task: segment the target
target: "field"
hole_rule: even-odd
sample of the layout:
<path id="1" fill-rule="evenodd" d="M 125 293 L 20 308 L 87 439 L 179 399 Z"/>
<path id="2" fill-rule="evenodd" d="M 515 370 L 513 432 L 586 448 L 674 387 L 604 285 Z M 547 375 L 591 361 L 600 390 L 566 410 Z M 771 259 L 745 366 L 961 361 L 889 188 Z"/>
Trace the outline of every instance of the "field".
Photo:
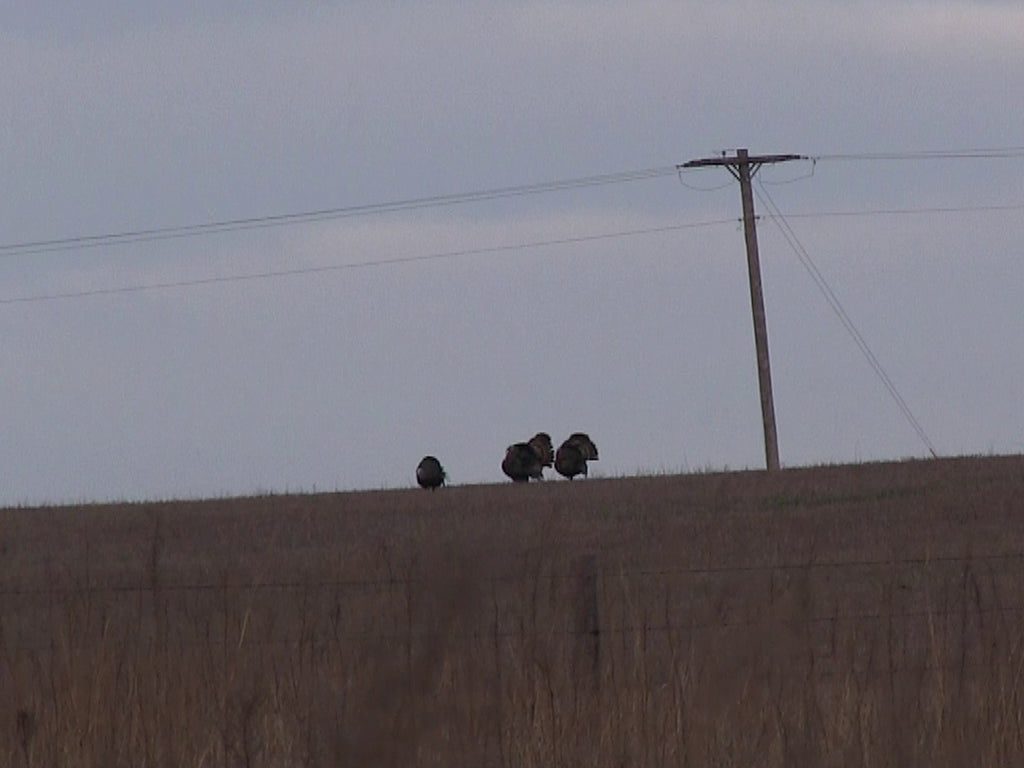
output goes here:
<path id="1" fill-rule="evenodd" d="M 0 765 L 61 767 L 288 766 L 995 766 L 1024 764 L 1024 457 L 984 457 L 748 472 L 386 491 L 0 511 Z"/>

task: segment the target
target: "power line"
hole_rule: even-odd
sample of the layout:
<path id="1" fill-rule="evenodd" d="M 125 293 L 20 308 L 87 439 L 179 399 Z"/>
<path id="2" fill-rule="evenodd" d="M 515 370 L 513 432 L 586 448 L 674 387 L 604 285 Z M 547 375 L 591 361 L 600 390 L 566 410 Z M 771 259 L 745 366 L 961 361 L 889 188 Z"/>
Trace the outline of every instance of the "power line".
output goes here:
<path id="1" fill-rule="evenodd" d="M 896 386 L 874 354 L 830 286 L 764 186 L 759 184 L 761 190 L 758 196 L 768 209 L 770 216 L 788 243 L 874 371 L 879 378 L 902 413 L 934 458 L 938 458 L 937 451 Z"/>
<path id="2" fill-rule="evenodd" d="M 122 231 L 113 233 L 31 241 L 0 245 L 0 257 L 31 255 L 71 250 L 194 237 L 215 234 L 300 224 L 375 214 L 398 212 L 455 205 L 653 179 L 677 174 L 675 165 L 637 170 L 454 194 L 423 197 L 372 204 L 320 209 L 301 212 L 224 220 L 197 224 Z"/>
<path id="3" fill-rule="evenodd" d="M 770 182 L 760 181 L 762 185 L 770 184 L 775 185 L 790 184 L 805 180 L 814 176 L 816 167 L 819 162 L 842 161 L 848 162 L 869 161 L 914 161 L 1001 159 L 1024 158 L 1024 147 L 1019 146 L 945 150 L 922 150 L 866 153 L 840 153 L 809 155 L 803 155 L 792 158 L 811 162 L 811 170 L 797 177 L 781 181 Z M 695 191 L 717 191 L 721 186 L 706 188 L 690 185 L 682 180 L 682 170 L 702 170 L 701 166 L 677 166 L 682 185 Z M 721 152 L 723 158 L 727 152 Z"/>
<path id="4" fill-rule="evenodd" d="M 1006 204 L 1004 205 L 957 206 L 938 206 L 918 208 L 869 209 L 858 211 L 828 211 L 797 213 L 791 213 L 786 216 L 790 219 L 805 218 L 853 217 L 948 214 L 957 213 L 988 213 L 1018 211 L 1024 210 L 1024 204 Z M 760 182 L 765 185 L 770 182 Z"/>
<path id="5" fill-rule="evenodd" d="M 138 229 L 92 235 L 83 235 L 0 244 L 0 257 L 11 257 L 184 238 L 293 225 L 361 216 L 448 206 L 645 180 L 677 175 L 684 186 L 699 191 L 714 191 L 683 183 L 680 166 L 671 165 L 530 184 L 503 187 L 452 194 L 428 196 L 380 203 L 318 209 L 299 212 L 220 220 L 195 224 Z M 886 161 L 964 159 L 1000 159 L 1024 157 L 1024 147 L 993 148 L 875 153 L 819 154 L 803 158 L 816 163 L 820 161 Z M 805 178 L 800 177 L 787 183 Z"/>
<path id="6" fill-rule="evenodd" d="M 308 223 L 360 216 L 447 206 L 645 180 L 677 175 L 684 186 L 700 191 L 714 191 L 691 186 L 682 181 L 680 168 L 671 165 L 522 185 L 518 185 L 460 193 L 412 198 L 380 203 L 318 209 L 299 212 L 220 220 L 195 224 L 138 229 L 92 235 L 83 235 L 0 244 L 0 258 L 175 239 Z M 822 161 L 887 161 L 965 159 L 1000 159 L 1024 157 L 1024 146 L 953 150 L 819 154 L 804 158 L 816 163 Z"/>
<path id="7" fill-rule="evenodd" d="M 168 289 L 296 276 L 411 263 L 490 254 L 520 250 L 582 243 L 703 228 L 735 223 L 735 219 L 720 219 L 706 221 L 560 238 L 540 241 L 475 248 L 340 264 L 333 264 L 278 270 L 141 284 L 132 286 L 120 286 L 17 297 L 0 298 L 0 305 L 19 304 Z"/>
<path id="8" fill-rule="evenodd" d="M 1002 147 L 947 150 L 925 150 L 894 152 L 827 154 L 812 155 L 807 158 L 815 162 L 826 161 L 904 161 L 927 160 L 988 159 L 1024 158 L 1024 147 Z"/>
<path id="9" fill-rule="evenodd" d="M 606 239 L 735 223 L 736 219 L 720 219 L 658 228 L 644 229 L 518 244 L 351 263 L 193 279 L 129 286 L 93 289 L 16 297 L 0 298 L 0 305 L 57 300 L 196 286 L 207 284 L 225 283 L 372 267 L 475 255 L 484 255 L 488 253 Z M 1024 210 L 1024 204 L 1001 205 L 852 210 L 838 210 L 787 214 L 787 219 L 805 219 L 839 217 L 902 216 L 913 215 L 942 215 L 956 213 L 994 213 Z"/>

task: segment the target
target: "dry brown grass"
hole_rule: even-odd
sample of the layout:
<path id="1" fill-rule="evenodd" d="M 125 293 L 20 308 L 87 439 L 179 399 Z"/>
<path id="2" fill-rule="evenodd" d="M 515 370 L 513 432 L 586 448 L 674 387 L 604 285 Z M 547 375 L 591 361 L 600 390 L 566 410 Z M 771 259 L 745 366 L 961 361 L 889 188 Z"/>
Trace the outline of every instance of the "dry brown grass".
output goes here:
<path id="1" fill-rule="evenodd" d="M 730 474 L 380 492 L 0 512 L 0 765 L 9 766 L 541 766 L 986 766 L 1022 764 L 1024 757 L 1024 459 L 985 458 Z"/>

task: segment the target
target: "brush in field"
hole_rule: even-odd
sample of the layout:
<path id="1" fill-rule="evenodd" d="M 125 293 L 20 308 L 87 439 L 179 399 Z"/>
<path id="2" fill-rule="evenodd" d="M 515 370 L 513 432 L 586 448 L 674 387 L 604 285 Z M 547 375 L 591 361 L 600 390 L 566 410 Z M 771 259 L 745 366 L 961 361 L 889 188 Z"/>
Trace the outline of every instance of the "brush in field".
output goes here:
<path id="1" fill-rule="evenodd" d="M 433 490 L 440 486 L 444 485 L 447 477 L 445 471 L 437 458 L 429 454 L 423 458 L 418 465 L 416 471 L 416 475 L 417 483 L 423 488 L 428 488 Z"/>
<path id="2" fill-rule="evenodd" d="M 545 432 L 539 432 L 527 442 L 529 443 L 540 459 L 542 467 L 551 467 L 553 464 L 554 452 L 554 448 L 552 440 L 549 434 Z"/>
<path id="3" fill-rule="evenodd" d="M 541 458 L 535 448 L 528 443 L 515 443 L 507 448 L 501 467 L 504 473 L 515 482 L 527 482 L 531 479 L 543 479 L 542 471 L 543 465 Z"/>
<path id="4" fill-rule="evenodd" d="M 554 467 L 558 473 L 571 480 L 577 475 L 588 476 L 587 460 L 598 460 L 598 451 L 596 446 L 586 433 L 573 433 L 568 439 L 561 444 L 555 454 Z"/>

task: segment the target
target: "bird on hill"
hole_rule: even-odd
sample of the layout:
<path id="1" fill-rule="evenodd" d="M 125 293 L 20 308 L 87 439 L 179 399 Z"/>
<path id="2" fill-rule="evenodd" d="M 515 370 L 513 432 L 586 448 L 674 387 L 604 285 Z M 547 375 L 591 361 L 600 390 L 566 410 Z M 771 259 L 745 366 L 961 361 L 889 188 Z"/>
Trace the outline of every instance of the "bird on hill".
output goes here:
<path id="1" fill-rule="evenodd" d="M 536 449 L 528 443 L 516 443 L 509 446 L 506 450 L 505 456 L 501 464 L 502 471 L 514 482 L 527 482 L 531 479 L 542 479 L 543 462 Z"/>
<path id="2" fill-rule="evenodd" d="M 587 461 L 592 460 L 597 460 L 599 456 L 596 444 L 590 438 L 586 433 L 578 432 L 573 434 L 561 444 L 555 454 L 554 461 L 554 467 L 557 472 L 570 480 L 579 475 L 588 476 Z"/>
<path id="3" fill-rule="evenodd" d="M 431 455 L 427 455 L 421 460 L 416 469 L 416 479 L 418 484 L 423 488 L 433 490 L 445 484 L 447 476 L 445 471 L 437 458 Z"/>

